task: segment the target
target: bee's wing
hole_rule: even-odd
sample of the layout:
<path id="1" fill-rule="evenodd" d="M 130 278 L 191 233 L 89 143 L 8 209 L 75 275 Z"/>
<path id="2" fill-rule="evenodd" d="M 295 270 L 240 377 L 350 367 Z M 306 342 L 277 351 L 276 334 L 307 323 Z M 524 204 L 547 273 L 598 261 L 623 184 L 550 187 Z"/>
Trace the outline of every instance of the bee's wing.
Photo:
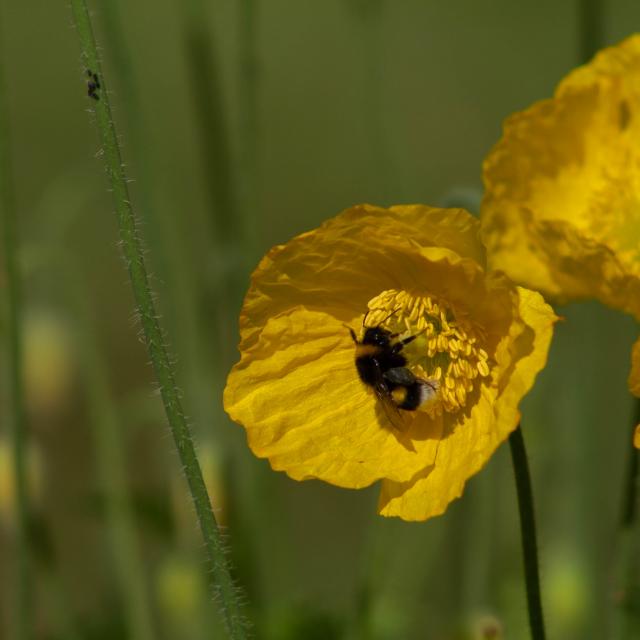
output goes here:
<path id="1" fill-rule="evenodd" d="M 407 425 L 398 407 L 393 401 L 391 394 L 384 380 L 381 378 L 374 387 L 375 393 L 384 412 L 389 421 L 394 428 L 400 431 L 404 431 L 407 429 Z"/>
<path id="2" fill-rule="evenodd" d="M 396 367 L 387 370 L 383 375 L 384 380 L 393 384 L 394 385 L 399 385 L 408 386 L 414 384 L 418 380 L 414 374 L 406 367 Z"/>

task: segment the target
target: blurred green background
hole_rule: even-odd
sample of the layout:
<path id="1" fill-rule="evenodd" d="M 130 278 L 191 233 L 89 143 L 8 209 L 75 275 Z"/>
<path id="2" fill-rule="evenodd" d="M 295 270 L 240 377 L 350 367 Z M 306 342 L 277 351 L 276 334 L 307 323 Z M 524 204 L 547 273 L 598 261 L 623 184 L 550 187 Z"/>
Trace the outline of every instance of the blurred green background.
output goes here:
<path id="1" fill-rule="evenodd" d="M 163 318 L 218 517 L 226 525 L 236 577 L 245 590 L 255 637 L 269 640 L 354 638 L 389 639 L 528 638 L 516 498 L 508 453 L 504 445 L 444 516 L 418 525 L 375 516 L 377 488 L 351 492 L 317 482 L 295 483 L 251 455 L 242 429 L 227 420 L 220 402 L 226 373 L 237 357 L 237 314 L 252 269 L 265 251 L 355 203 L 456 205 L 477 211 L 481 192 L 481 164 L 508 114 L 551 94 L 556 83 L 595 45 L 611 44 L 640 28 L 640 4 L 626 0 L 608 0 L 587 43 L 582 10 L 595 2 L 324 0 L 106 1 L 90 3 L 134 199 Z M 27 394 L 35 630 L 36 638 L 132 638 L 132 608 L 152 622 L 152 638 L 223 638 L 220 618 L 205 589 L 201 539 L 133 313 L 133 304 L 91 116 L 77 39 L 67 2 L 2 2 L 1 54 L 9 116 L 10 150 L 24 294 L 25 381 Z M 550 638 L 581 639 L 608 638 L 616 590 L 613 568 L 633 405 L 626 387 L 630 347 L 638 329 L 630 319 L 590 302 L 562 309 L 548 365 L 524 405 L 523 424 L 530 454 L 539 527 L 542 586 Z M 0 638 L 12 638 L 15 620 L 12 488 L 8 394 L 5 367 L 0 388 Z M 132 603 L 122 591 L 122 544 L 114 502 L 122 497 L 132 503 L 142 599 Z"/>

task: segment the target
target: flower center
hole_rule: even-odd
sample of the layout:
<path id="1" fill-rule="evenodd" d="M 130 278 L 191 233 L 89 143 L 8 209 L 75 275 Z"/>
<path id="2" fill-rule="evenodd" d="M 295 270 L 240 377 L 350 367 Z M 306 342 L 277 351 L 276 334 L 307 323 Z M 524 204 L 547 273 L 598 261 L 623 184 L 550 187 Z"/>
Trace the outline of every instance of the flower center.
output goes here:
<path id="1" fill-rule="evenodd" d="M 407 360 L 407 367 L 419 378 L 437 383 L 437 392 L 435 398 L 420 409 L 432 414 L 439 414 L 443 411 L 455 412 L 464 407 L 469 393 L 473 391 L 477 380 L 488 377 L 490 373 L 487 353 L 480 345 L 486 341 L 482 330 L 461 314 L 456 315 L 446 303 L 431 296 L 415 296 L 403 290 L 390 289 L 382 292 L 368 302 L 366 326 L 371 327 L 379 325 L 397 334 L 399 340 L 416 335 L 416 339 L 404 346 L 402 352 Z"/>

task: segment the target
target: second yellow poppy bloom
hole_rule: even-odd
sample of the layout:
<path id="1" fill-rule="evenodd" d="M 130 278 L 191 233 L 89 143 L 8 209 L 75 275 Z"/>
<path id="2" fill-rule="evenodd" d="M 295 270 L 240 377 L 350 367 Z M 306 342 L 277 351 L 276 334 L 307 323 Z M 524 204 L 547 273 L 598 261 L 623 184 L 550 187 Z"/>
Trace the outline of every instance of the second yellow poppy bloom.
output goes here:
<path id="1" fill-rule="evenodd" d="M 536 103 L 527 110 L 513 115 L 505 122 L 503 136 L 487 157 L 484 164 L 485 195 L 481 209 L 483 240 L 487 247 L 490 268 L 502 269 L 517 283 L 541 291 L 547 298 L 562 302 L 592 298 L 640 318 L 640 35 L 634 35 L 616 46 L 601 51 L 590 63 L 571 72 L 558 86 L 553 98 Z M 640 397 L 640 340 L 632 352 L 632 370 L 629 380 L 630 390 Z"/>

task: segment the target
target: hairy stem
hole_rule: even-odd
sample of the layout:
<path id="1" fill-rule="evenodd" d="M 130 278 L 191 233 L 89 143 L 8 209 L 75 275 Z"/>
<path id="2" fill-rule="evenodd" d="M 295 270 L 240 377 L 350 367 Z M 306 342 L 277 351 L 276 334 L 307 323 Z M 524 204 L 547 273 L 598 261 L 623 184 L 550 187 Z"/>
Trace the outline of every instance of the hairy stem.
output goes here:
<path id="1" fill-rule="evenodd" d="M 123 253 L 127 264 L 140 321 L 169 424 L 187 479 L 206 548 L 208 576 L 213 592 L 220 603 L 229 634 L 233 639 L 246 637 L 245 625 L 240 612 L 239 596 L 231 577 L 220 532 L 214 516 L 195 450 L 189 426 L 182 408 L 173 370 L 164 342 L 163 333 L 159 324 L 149 284 L 134 215 L 130 202 L 126 178 L 123 170 L 120 151 L 92 29 L 91 23 L 85 0 L 72 0 L 72 8 L 79 38 L 89 94 L 94 99 L 95 113 L 107 173 L 113 196 Z"/>
<path id="2" fill-rule="evenodd" d="M 521 427 L 519 427 L 509 435 L 509 442 L 516 483 L 521 526 L 521 530 L 528 609 L 532 640 L 544 640 L 545 634 L 540 588 L 533 497 L 529 469 Z"/>

